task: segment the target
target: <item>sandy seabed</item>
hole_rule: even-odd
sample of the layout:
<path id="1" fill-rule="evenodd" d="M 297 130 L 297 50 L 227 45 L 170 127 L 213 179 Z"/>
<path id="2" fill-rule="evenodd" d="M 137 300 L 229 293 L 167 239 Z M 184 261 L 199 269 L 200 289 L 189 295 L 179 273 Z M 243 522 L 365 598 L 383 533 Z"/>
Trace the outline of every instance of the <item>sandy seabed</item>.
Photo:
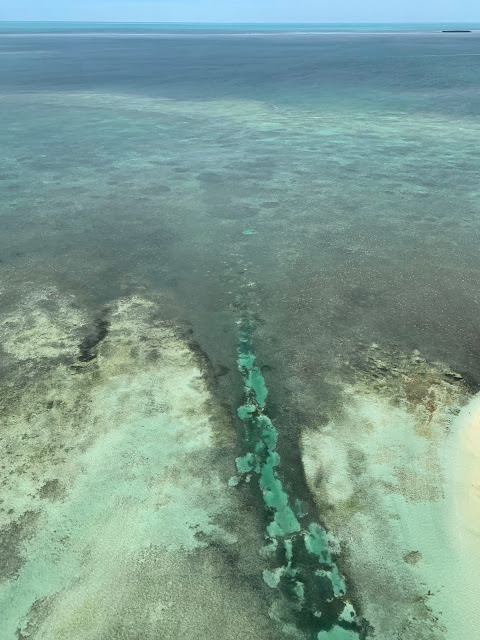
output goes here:
<path id="1" fill-rule="evenodd" d="M 409 356 L 383 351 L 374 344 L 365 358 L 371 367 L 357 376 L 355 382 L 345 387 L 345 400 L 341 413 L 321 430 L 305 430 L 302 438 L 304 466 L 309 484 L 327 524 L 343 546 L 354 582 L 361 587 L 360 600 L 364 606 L 364 613 L 374 629 L 372 637 L 384 640 L 398 638 L 457 640 L 476 637 L 476 612 L 480 596 L 479 573 L 479 421 L 480 401 L 478 397 L 468 403 L 470 397 L 460 377 L 438 364 L 429 365 L 417 351 Z M 383 371 L 379 379 L 375 374 L 375 369 Z"/>
<path id="2" fill-rule="evenodd" d="M 447 513 L 447 518 L 457 543 L 466 555 L 470 555 L 472 561 L 477 560 L 480 564 L 480 396 L 477 395 L 464 407 L 455 422 L 455 448 L 456 452 L 453 462 L 450 480 L 450 494 L 453 505 L 454 519 L 451 512 Z"/>
<path id="3" fill-rule="evenodd" d="M 274 638 L 274 632 L 266 604 L 252 590 L 250 576 L 256 573 L 247 549 L 259 550 L 261 543 L 247 513 L 233 528 L 231 516 L 243 507 L 226 484 L 234 459 L 229 417 L 216 405 L 206 384 L 202 358 L 178 332 L 160 320 L 162 301 L 133 296 L 116 301 L 93 321 L 74 297 L 50 287 L 33 291 L 24 288 L 20 305 L 13 308 L 0 325 L 5 371 L 2 386 L 2 497 L 0 513 L 0 603 L 2 640 L 193 638 Z M 218 460 L 219 447 L 225 454 Z"/>

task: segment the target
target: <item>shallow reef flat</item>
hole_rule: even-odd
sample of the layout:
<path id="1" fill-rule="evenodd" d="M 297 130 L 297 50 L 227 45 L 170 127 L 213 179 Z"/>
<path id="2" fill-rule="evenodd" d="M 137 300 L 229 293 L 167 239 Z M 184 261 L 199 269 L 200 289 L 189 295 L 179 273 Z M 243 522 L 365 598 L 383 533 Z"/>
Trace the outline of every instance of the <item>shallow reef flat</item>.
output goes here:
<path id="1" fill-rule="evenodd" d="M 139 293 L 118 299 L 92 314 L 72 292 L 25 283 L 20 302 L 11 300 L 0 326 L 2 350 L 2 500 L 0 509 L 2 634 L 7 640 L 36 640 L 114 638 L 243 638 L 312 638 L 328 640 L 415 638 L 419 640 L 455 640 L 475 633 L 471 613 L 477 600 L 475 559 L 478 555 L 478 496 L 467 491 L 476 477 L 478 399 L 466 406 L 471 394 L 461 375 L 438 363 L 428 363 L 418 350 L 409 354 L 374 344 L 363 349 L 329 381 L 343 388 L 342 404 L 326 425 L 304 428 L 300 435 L 303 468 L 317 511 L 308 515 L 307 498 L 288 483 L 284 487 L 281 457 L 276 451 L 278 434 L 268 415 L 268 391 L 254 353 L 248 324 L 239 330 L 238 366 L 244 380 L 246 397 L 238 412 L 247 429 L 247 454 L 235 460 L 239 476 L 231 476 L 238 446 L 229 413 L 215 395 L 208 363 L 185 332 L 163 319 L 167 298 Z M 256 474 L 266 507 L 251 508 L 250 488 L 256 491 Z"/>
<path id="2" fill-rule="evenodd" d="M 207 385 L 202 357 L 187 340 L 161 320 L 161 301 L 134 296 L 115 301 L 92 322 L 72 295 L 64 294 L 53 287 L 31 290 L 22 290 L 22 300 L 0 323 L 3 370 L 1 396 L 2 493 L 0 515 L 1 545 L 0 601 L 2 640 L 149 638 L 272 638 L 276 637 L 262 597 L 261 575 L 256 578 L 255 556 L 262 543 L 247 509 L 232 527 L 232 513 L 243 512 L 240 498 L 228 490 L 227 481 L 234 457 L 229 416 L 213 400 Z"/>
<path id="3" fill-rule="evenodd" d="M 474 376 L 480 375 L 476 326 L 477 309 L 478 183 L 475 163 L 479 124 L 474 116 L 428 111 L 413 104 L 411 109 L 388 108 L 376 93 L 369 102 L 340 100 L 334 105 L 288 104 L 249 99 L 165 99 L 113 91 L 44 92 L 2 94 L 6 125 L 1 135 L 6 152 L 2 162 L 1 212 L 5 246 L 1 258 L 5 268 L 27 261 L 31 269 L 51 269 L 67 278 L 76 278 L 105 298 L 118 293 L 119 277 L 172 289 L 186 300 L 192 316 L 206 324 L 228 306 L 225 298 L 239 294 L 233 277 L 225 287 L 225 267 L 240 267 L 230 256 L 237 251 L 243 231 L 254 230 L 245 253 L 252 266 L 251 277 L 262 290 L 264 315 L 271 337 L 284 332 L 285 323 L 294 324 L 295 345 L 281 341 L 292 350 L 314 345 L 320 362 L 336 338 L 359 334 L 360 340 L 415 347 Z"/>
<path id="4" fill-rule="evenodd" d="M 305 429 L 302 436 L 304 467 L 308 482 L 324 521 L 342 546 L 353 583 L 359 587 L 358 596 L 372 628 L 372 637 L 384 640 L 397 638 L 434 639 L 475 638 L 475 620 L 470 613 L 476 609 L 479 596 L 478 579 L 479 538 L 477 529 L 474 543 L 458 511 L 469 504 L 468 525 L 478 523 L 478 474 L 475 488 L 469 486 L 476 473 L 474 463 L 478 458 L 478 434 L 472 437 L 478 425 L 478 399 L 464 407 L 470 398 L 470 393 L 461 376 L 438 363 L 428 363 L 418 351 L 406 354 L 374 344 L 359 354 L 350 383 L 343 383 L 343 406 L 322 429 Z"/>

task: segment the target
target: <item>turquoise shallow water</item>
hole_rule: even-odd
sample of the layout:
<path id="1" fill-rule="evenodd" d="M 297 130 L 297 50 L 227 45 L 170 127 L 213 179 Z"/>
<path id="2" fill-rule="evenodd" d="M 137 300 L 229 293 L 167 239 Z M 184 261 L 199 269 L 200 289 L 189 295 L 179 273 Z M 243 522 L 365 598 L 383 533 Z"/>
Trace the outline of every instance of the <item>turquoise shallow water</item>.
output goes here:
<path id="1" fill-rule="evenodd" d="M 119 299 L 140 294 L 156 300 L 160 320 L 182 328 L 208 363 L 216 403 L 228 409 L 236 444 L 226 454 L 220 443 L 215 464 L 228 460 L 224 491 L 240 491 L 256 535 L 275 550 L 259 559 L 258 545 L 242 551 L 255 570 L 224 552 L 243 579 L 231 582 L 264 595 L 258 607 L 272 623 L 262 637 L 352 637 L 377 638 L 410 637 L 457 640 L 454 623 L 428 595 L 444 579 L 424 531 L 440 531 L 436 515 L 417 505 L 439 503 L 440 461 L 432 457 L 417 463 L 436 480 L 417 479 L 408 461 L 444 446 L 431 432 L 448 433 L 449 425 L 438 415 L 478 389 L 480 381 L 478 245 L 480 239 L 478 169 L 480 35 L 473 25 L 160 25 L 36 23 L 0 23 L 0 190 L 2 331 L 17 326 L 12 318 L 28 318 L 18 325 L 17 365 L 10 363 L 7 339 L 2 344 L 4 381 L 17 370 L 16 390 L 47 371 L 27 345 L 51 335 L 48 350 L 75 338 L 84 351 L 100 342 Z M 40 321 L 56 300 L 72 302 L 81 319 L 66 323 L 68 311 L 56 311 L 60 328 L 43 329 Z M 398 524 L 400 539 L 416 518 L 420 529 L 386 559 L 381 544 Z M 331 541 L 324 564 L 305 546 L 311 531 Z M 285 539 L 271 524 L 283 509 L 292 527 Z M 248 339 L 237 365 L 238 322 L 248 324 Z M 128 335 L 140 341 L 149 332 L 132 322 Z M 349 497 L 328 503 L 323 485 L 331 474 L 330 495 Z M 470 34 L 441 34 L 441 28 L 474 28 Z M 336 450 L 329 437 L 334 424 L 343 439 Z M 330 593 L 336 580 L 345 580 L 346 593 Z M 360 420 L 352 420 L 352 395 L 358 399 Z M 394 426 L 394 435 L 377 435 L 384 424 Z M 404 443 L 398 434 L 416 420 Z M 128 345 L 133 362 L 141 345 Z M 39 302 L 31 292 L 48 292 Z"/>

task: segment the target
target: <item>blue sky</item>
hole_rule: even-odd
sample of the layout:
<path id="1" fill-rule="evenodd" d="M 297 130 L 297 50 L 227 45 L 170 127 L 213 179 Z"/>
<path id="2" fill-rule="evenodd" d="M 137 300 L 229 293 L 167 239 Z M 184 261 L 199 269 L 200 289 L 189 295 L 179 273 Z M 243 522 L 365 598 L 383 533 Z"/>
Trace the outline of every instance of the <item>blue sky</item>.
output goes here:
<path id="1" fill-rule="evenodd" d="M 0 20 L 94 20 L 117 21 L 148 21 L 267 22 L 411 22 L 480 21 L 480 0 L 288 0 L 140 0 L 136 2 L 132 0 L 1 0 Z"/>

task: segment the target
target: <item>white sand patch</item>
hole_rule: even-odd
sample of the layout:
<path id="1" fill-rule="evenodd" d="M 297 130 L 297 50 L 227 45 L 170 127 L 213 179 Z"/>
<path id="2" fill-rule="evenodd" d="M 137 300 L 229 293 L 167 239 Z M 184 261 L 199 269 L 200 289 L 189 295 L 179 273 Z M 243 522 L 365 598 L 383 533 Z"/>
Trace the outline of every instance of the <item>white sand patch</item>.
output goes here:
<path id="1" fill-rule="evenodd" d="M 454 506 L 456 518 L 452 518 L 452 513 L 447 513 L 447 518 L 458 542 L 467 554 L 472 554 L 475 558 L 480 558 L 480 396 L 476 396 L 461 412 L 454 423 L 456 453 L 452 462 L 451 487 L 451 498 Z"/>

